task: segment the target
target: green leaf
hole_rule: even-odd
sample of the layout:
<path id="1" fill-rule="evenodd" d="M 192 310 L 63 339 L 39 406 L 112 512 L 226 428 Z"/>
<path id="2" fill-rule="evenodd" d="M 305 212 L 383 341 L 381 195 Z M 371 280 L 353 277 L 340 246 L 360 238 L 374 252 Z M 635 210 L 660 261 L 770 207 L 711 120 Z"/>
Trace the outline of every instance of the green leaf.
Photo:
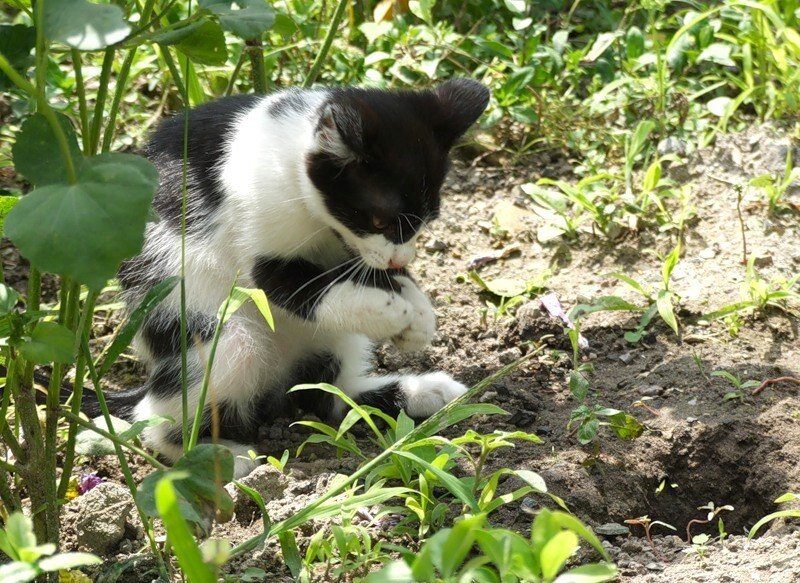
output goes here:
<path id="1" fill-rule="evenodd" d="M 245 40 L 249 40 L 257 38 L 272 27 L 275 21 L 275 10 L 263 0 L 199 0 L 199 5 L 217 16 L 222 28 Z"/>
<path id="2" fill-rule="evenodd" d="M 599 583 L 611 580 L 617 578 L 617 569 L 613 564 L 596 563 L 594 564 L 584 565 L 568 571 L 557 578 L 553 583 Z"/>
<path id="3" fill-rule="evenodd" d="M 432 15 L 432 10 L 436 3 L 436 0 L 410 0 L 408 4 L 410 12 L 431 26 L 433 18 Z"/>
<path id="4" fill-rule="evenodd" d="M 577 438 L 581 444 L 585 445 L 589 443 L 594 439 L 598 432 L 600 427 L 598 419 L 591 419 L 581 424 L 577 432 Z"/>
<path id="5" fill-rule="evenodd" d="M 626 52 L 629 59 L 637 59 L 645 52 L 645 41 L 641 29 L 635 26 L 631 26 L 626 33 Z"/>
<path id="6" fill-rule="evenodd" d="M 749 539 L 753 538 L 760 528 L 769 522 L 778 518 L 800 518 L 800 509 L 795 510 L 785 510 L 772 513 L 759 520 L 751 529 L 748 534 Z"/>
<path id="7" fill-rule="evenodd" d="M 12 148 L 13 159 L 16 170 L 23 175 L 31 182 L 39 186 L 55 183 L 65 183 L 67 179 L 66 165 L 51 127 L 44 115 L 38 112 L 27 119 L 22 125 Z M 57 118 L 66 135 L 73 163 L 79 168 L 83 159 L 74 130 L 69 119 L 64 114 L 56 113 Z"/>
<path id="8" fill-rule="evenodd" d="M 10 313 L 14 310 L 19 299 L 19 294 L 12 288 L 4 284 L 0 283 L 0 317 Z"/>
<path id="9" fill-rule="evenodd" d="M 174 23 L 169 26 L 146 35 L 146 38 L 163 46 L 173 45 L 179 43 L 193 34 L 205 24 L 208 20 L 204 18 L 196 20 L 184 20 Z"/>
<path id="10" fill-rule="evenodd" d="M 66 553 L 62 553 L 40 560 L 38 566 L 44 571 L 49 572 L 61 570 L 68 570 L 83 566 L 101 564 L 102 560 L 98 557 L 92 554 L 83 552 L 70 552 Z"/>
<path id="11" fill-rule="evenodd" d="M 592 530 L 590 529 L 574 516 L 565 512 L 553 511 L 551 514 L 551 520 L 558 524 L 563 528 L 570 530 L 586 541 L 607 561 L 612 561 L 608 553 Z"/>
<path id="12" fill-rule="evenodd" d="M 592 304 L 577 304 L 569 313 L 569 318 L 574 321 L 586 315 L 601 311 L 640 311 L 639 307 L 617 296 L 602 296 L 594 300 Z"/>
<path id="13" fill-rule="evenodd" d="M 123 40 L 131 30 L 125 21 L 122 9 L 115 4 L 97 4 L 82 0 L 58 0 L 45 3 L 44 26 L 45 35 L 48 40 L 60 41 L 74 48 L 87 51 L 100 49 Z"/>
<path id="14" fill-rule="evenodd" d="M 451 474 L 437 467 L 413 453 L 406 451 L 396 451 L 394 454 L 409 459 L 419 466 L 428 470 L 434 474 L 450 492 L 470 508 L 475 513 L 481 512 L 477 501 L 468 487 L 461 481 Z"/>
<path id="15" fill-rule="evenodd" d="M 589 382 L 583 374 L 575 369 L 570 372 L 569 383 L 569 388 L 574 397 L 580 401 L 583 401 L 587 396 L 590 386 Z"/>
<path id="16" fill-rule="evenodd" d="M 180 479 L 180 475 L 176 474 L 172 476 L 160 478 L 155 490 L 155 501 L 158 512 L 164 523 L 174 553 L 183 572 L 192 583 L 215 583 L 216 578 L 212 569 L 204 563 L 201 551 L 182 515 L 177 494 L 172 481 Z"/>
<path id="17" fill-rule="evenodd" d="M 396 560 L 389 563 L 381 570 L 370 574 L 364 579 L 365 583 L 415 583 L 415 578 L 411 568 L 404 560 Z"/>
<path id="18" fill-rule="evenodd" d="M 3 227 L 6 217 L 9 213 L 19 201 L 21 199 L 17 196 L 9 195 L 8 196 L 4 195 L 0 197 L 0 236 L 3 236 Z"/>
<path id="19" fill-rule="evenodd" d="M 293 578 L 297 579 L 300 573 L 303 564 L 294 534 L 291 530 L 280 532 L 278 536 L 284 561 L 291 573 Z"/>
<path id="20" fill-rule="evenodd" d="M 114 446 L 114 442 L 95 431 L 89 428 L 81 428 L 78 432 L 75 441 L 75 452 L 80 455 L 93 456 L 98 456 L 113 455 L 117 452 Z M 129 429 L 132 425 L 124 420 L 111 416 L 112 425 L 114 429 L 118 434 Z M 100 417 L 95 420 L 96 425 L 101 419 L 103 423 L 103 429 L 106 429 L 104 419 Z"/>
<path id="21" fill-rule="evenodd" d="M 546 542 L 540 553 L 540 560 L 543 579 L 546 581 L 553 579 L 558 573 L 566 562 L 579 546 L 578 541 L 578 536 L 574 533 L 568 530 L 563 530 Z"/>
<path id="22" fill-rule="evenodd" d="M 454 525 L 441 548 L 442 554 L 437 562 L 436 558 L 433 563 L 438 564 L 441 574 L 446 578 L 455 575 L 472 548 L 475 538 L 475 533 L 485 524 L 485 514 L 479 514 L 461 520 Z"/>
<path id="23" fill-rule="evenodd" d="M 20 24 L 12 25 L 3 23 L 0 27 L 0 52 L 8 61 L 11 66 L 19 72 L 24 72 L 25 69 L 34 63 L 34 59 L 31 55 L 31 52 L 35 46 L 35 28 Z M 4 72 L 0 72 L 0 91 L 9 88 L 12 84 Z"/>
<path id="24" fill-rule="evenodd" d="M 40 571 L 35 568 L 26 562 L 14 561 L 14 562 L 0 566 L 0 580 L 4 583 L 22 583 L 35 580 Z"/>
<path id="25" fill-rule="evenodd" d="M 721 118 L 726 116 L 729 107 L 733 100 L 730 97 L 722 96 L 711 100 L 707 103 L 707 107 L 710 113 L 717 117 Z"/>
<path id="26" fill-rule="evenodd" d="M 199 64 L 217 66 L 226 64 L 227 58 L 227 50 L 223 31 L 218 23 L 206 19 L 201 26 L 192 29 L 191 33 L 174 46 L 192 61 Z"/>
<path id="27" fill-rule="evenodd" d="M 39 364 L 45 364 L 50 362 L 69 363 L 74 360 L 73 350 L 75 342 L 75 337 L 72 331 L 65 327 L 54 322 L 43 321 L 38 323 L 31 334 L 30 339 L 20 344 L 18 348 L 23 357 L 29 361 Z"/>
<path id="28" fill-rule="evenodd" d="M 222 323 L 225 323 L 246 301 L 251 300 L 258 309 L 271 329 L 274 330 L 274 322 L 265 292 L 261 289 L 255 288 L 243 288 L 238 286 L 233 288 L 230 298 L 230 302 L 223 319 L 222 316 L 222 306 L 218 314 L 218 318 L 222 318 Z"/>
<path id="29" fill-rule="evenodd" d="M 7 540 L 11 547 L 18 552 L 25 549 L 31 548 L 36 546 L 36 540 L 31 519 L 20 512 L 15 512 L 7 518 L 5 532 Z"/>
<path id="30" fill-rule="evenodd" d="M 800 500 L 800 495 L 791 492 L 787 492 L 774 500 L 775 504 L 779 504 L 796 500 Z"/>
<path id="31" fill-rule="evenodd" d="M 113 276 L 122 260 L 135 254 L 141 249 L 145 224 L 158 180 L 157 171 L 150 162 L 134 154 L 103 154 L 87 159 L 79 171 L 78 182 L 72 185 L 50 185 L 38 188 L 23 198 L 8 215 L 5 224 L 5 233 L 28 259 L 39 269 L 67 276 L 94 289 L 100 289 L 108 278 Z"/>
<path id="32" fill-rule="evenodd" d="M 171 276 L 152 287 L 147 293 L 135 310 L 131 312 L 124 326 L 116 336 L 106 351 L 102 364 L 98 369 L 98 375 L 101 379 L 110 369 L 113 364 L 122 353 L 130 344 L 147 317 L 172 291 L 180 280 L 180 276 Z"/>
<path id="33" fill-rule="evenodd" d="M 610 426 L 616 435 L 623 440 L 631 440 L 637 438 L 642 434 L 644 427 L 636 418 L 623 412 L 620 412 L 610 417 L 611 424 Z"/>
<path id="34" fill-rule="evenodd" d="M 215 508 L 225 515 L 233 511 L 233 502 L 223 485 L 231 481 L 233 474 L 233 456 L 225 446 L 213 444 L 200 444 L 179 459 L 173 466 L 172 471 L 180 473 L 181 479 L 175 481 L 175 488 L 181 515 L 188 520 L 202 526 L 204 522 L 203 517 L 206 513 Z M 149 516 L 158 516 L 155 497 L 156 486 L 163 477 L 170 472 L 158 470 L 145 477 L 139 489 L 136 498 L 141 509 Z"/>
<path id="35" fill-rule="evenodd" d="M 674 311 L 672 303 L 672 293 L 666 290 L 661 290 L 658 295 L 656 302 L 658 311 L 661 317 L 670 327 L 678 335 L 678 323 Z"/>

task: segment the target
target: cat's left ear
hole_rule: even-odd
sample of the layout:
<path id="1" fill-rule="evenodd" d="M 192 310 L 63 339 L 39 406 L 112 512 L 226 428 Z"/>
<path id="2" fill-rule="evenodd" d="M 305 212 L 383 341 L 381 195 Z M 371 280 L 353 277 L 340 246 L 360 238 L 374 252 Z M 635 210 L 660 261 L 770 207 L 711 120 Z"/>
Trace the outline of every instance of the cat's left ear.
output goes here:
<path id="1" fill-rule="evenodd" d="M 348 104 L 331 101 L 325 104 L 322 108 L 315 133 L 315 139 L 317 151 L 326 153 L 346 163 L 353 160 L 358 159 L 363 149 L 363 126 L 361 116 L 355 108 Z"/>
<path id="2" fill-rule="evenodd" d="M 488 89 L 480 83 L 474 80 L 465 78 L 458 78 L 444 82 L 432 91 L 440 106 L 441 118 L 437 121 L 435 129 L 444 146 L 448 149 L 458 140 L 481 115 L 488 105 L 490 94 Z"/>

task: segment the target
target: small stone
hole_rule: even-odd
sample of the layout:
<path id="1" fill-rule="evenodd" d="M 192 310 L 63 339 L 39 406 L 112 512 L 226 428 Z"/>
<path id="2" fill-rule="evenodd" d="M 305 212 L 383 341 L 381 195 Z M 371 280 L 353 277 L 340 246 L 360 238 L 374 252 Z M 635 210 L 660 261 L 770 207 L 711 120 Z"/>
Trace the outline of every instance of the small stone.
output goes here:
<path id="1" fill-rule="evenodd" d="M 702 249 L 699 253 L 699 257 L 703 259 L 713 259 L 716 255 L 716 251 L 712 248 L 708 248 Z"/>
<path id="2" fill-rule="evenodd" d="M 694 417 L 687 417 L 686 419 L 687 423 L 692 424 L 698 421 L 698 418 Z"/>
<path id="3" fill-rule="evenodd" d="M 633 361 L 634 357 L 634 353 L 632 352 L 627 352 L 620 355 L 619 356 L 619 360 L 624 364 L 628 364 Z"/>
<path id="4" fill-rule="evenodd" d="M 650 562 L 645 565 L 645 568 L 650 571 L 663 571 L 664 567 L 661 565 L 655 562 Z"/>
<path id="5" fill-rule="evenodd" d="M 754 266 L 759 267 L 767 267 L 773 265 L 773 257 L 770 255 L 757 255 L 753 258 Z"/>
<path id="6" fill-rule="evenodd" d="M 509 364 L 517 360 L 522 357 L 522 352 L 518 347 L 513 347 L 499 353 L 498 359 L 501 364 Z"/>
<path id="7" fill-rule="evenodd" d="M 265 503 L 282 497 L 288 485 L 288 477 L 270 464 L 262 464 L 255 468 L 250 474 L 239 480 L 240 483 L 253 489 L 260 494 Z M 257 504 L 251 497 L 231 484 L 227 484 L 225 488 L 234 500 L 234 510 L 237 516 L 249 519 L 259 511 Z"/>
<path id="8" fill-rule="evenodd" d="M 443 251 L 447 249 L 447 243 L 438 238 L 434 238 L 427 241 L 424 246 L 425 250 L 431 253 L 439 252 Z"/>
<path id="9" fill-rule="evenodd" d="M 539 511 L 538 504 L 534 498 L 530 497 L 524 497 L 520 504 L 520 510 L 524 513 L 533 516 Z"/>
<path id="10" fill-rule="evenodd" d="M 636 539 L 630 539 L 632 540 L 627 540 L 622 543 L 621 548 L 624 551 L 630 554 L 635 554 L 641 552 L 643 547 Z"/>
<path id="11" fill-rule="evenodd" d="M 594 529 L 597 534 L 605 536 L 626 536 L 630 534 L 630 529 L 623 525 L 616 523 L 607 523 L 597 527 Z"/>
<path id="12" fill-rule="evenodd" d="M 647 386 L 643 386 L 639 388 L 639 393 L 643 396 L 653 397 L 661 395 L 665 391 L 664 387 L 657 385 L 651 385 Z"/>
<path id="13" fill-rule="evenodd" d="M 482 403 L 492 402 L 496 401 L 498 397 L 498 393 L 494 391 L 486 391 L 479 397 L 478 401 Z"/>
<path id="14" fill-rule="evenodd" d="M 687 403 L 687 405 L 691 406 L 695 406 L 699 403 L 698 402 L 697 398 L 691 398 Z"/>
<path id="15" fill-rule="evenodd" d="M 124 486 L 111 482 L 105 482 L 98 485 L 85 494 L 73 500 L 70 504 L 77 508 L 78 519 L 76 525 L 78 547 L 100 555 L 104 555 L 111 551 L 124 537 L 126 521 L 135 505 L 129 490 Z"/>
<path id="16" fill-rule="evenodd" d="M 657 145 L 657 151 L 660 156 L 665 156 L 671 154 L 685 155 L 687 147 L 687 143 L 685 141 L 673 136 L 670 136 L 659 141 Z"/>
<path id="17" fill-rule="evenodd" d="M 513 414 L 508 420 L 508 423 L 517 427 L 527 427 L 531 425 L 536 419 L 536 415 L 534 412 L 523 409 L 520 409 Z"/>

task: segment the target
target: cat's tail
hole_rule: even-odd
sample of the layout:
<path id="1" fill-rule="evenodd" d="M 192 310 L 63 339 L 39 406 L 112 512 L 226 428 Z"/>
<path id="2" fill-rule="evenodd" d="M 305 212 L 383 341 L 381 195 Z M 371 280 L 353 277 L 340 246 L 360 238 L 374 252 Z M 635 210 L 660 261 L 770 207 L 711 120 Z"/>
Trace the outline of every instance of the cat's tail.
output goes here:
<path id="1" fill-rule="evenodd" d="M 129 421 L 133 416 L 133 409 L 147 391 L 147 385 L 143 385 L 119 391 L 104 393 L 106 403 L 111 414 L 116 417 Z M 80 410 L 89 417 L 93 418 L 103 414 L 96 393 L 92 387 L 84 387 Z M 46 400 L 46 388 L 49 384 L 51 379 L 50 375 L 42 371 L 34 371 L 34 383 L 37 403 L 44 404 Z M 73 393 L 73 384 L 63 380 L 60 387 L 60 403 L 66 403 Z M 5 376 L 5 368 L 0 364 L 0 375 Z M 1 396 L 5 387 L 0 390 Z"/>

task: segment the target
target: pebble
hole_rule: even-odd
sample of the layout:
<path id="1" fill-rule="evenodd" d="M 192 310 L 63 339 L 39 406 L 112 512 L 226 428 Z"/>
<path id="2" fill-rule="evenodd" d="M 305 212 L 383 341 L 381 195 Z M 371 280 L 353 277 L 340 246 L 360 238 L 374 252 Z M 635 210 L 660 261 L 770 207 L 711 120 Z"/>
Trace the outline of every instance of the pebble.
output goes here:
<path id="1" fill-rule="evenodd" d="M 716 255 L 716 251 L 712 248 L 708 248 L 702 249 L 699 253 L 699 257 L 703 259 L 713 259 Z"/>
<path id="2" fill-rule="evenodd" d="M 694 417 L 687 417 L 686 419 L 687 423 L 692 424 L 698 421 L 698 418 Z"/>
<path id="3" fill-rule="evenodd" d="M 517 411 L 508 419 L 508 423 L 517 427 L 527 427 L 531 425 L 536 419 L 536 415 L 534 412 L 523 409 Z"/>
<path id="4" fill-rule="evenodd" d="M 665 391 L 664 387 L 657 385 L 651 385 L 647 386 L 643 386 L 639 388 L 639 393 L 644 396 L 654 397 L 660 395 Z"/>
<path id="5" fill-rule="evenodd" d="M 482 403 L 492 402 L 496 401 L 498 397 L 498 393 L 494 391 L 486 391 L 479 397 L 478 401 Z"/>
<path id="6" fill-rule="evenodd" d="M 509 364 L 517 360 L 522 357 L 522 352 L 518 347 L 513 347 L 503 351 L 499 353 L 498 357 L 500 364 Z"/>
<path id="7" fill-rule="evenodd" d="M 699 403 L 698 402 L 697 398 L 691 398 L 687 403 L 687 405 L 691 406 L 695 406 Z"/>
<path id="8" fill-rule="evenodd" d="M 664 567 L 663 566 L 659 564 L 654 562 L 650 562 L 645 565 L 645 568 L 650 571 L 663 571 Z"/>
<path id="9" fill-rule="evenodd" d="M 76 526 L 78 546 L 91 552 L 102 555 L 106 554 L 123 539 L 125 532 L 125 523 L 135 505 L 129 490 L 125 487 L 112 482 L 106 482 L 100 484 L 85 494 L 75 499 L 71 504 L 76 506 L 79 516 Z"/>
<path id="10" fill-rule="evenodd" d="M 624 353 L 619 356 L 619 360 L 625 364 L 628 364 L 633 361 L 634 357 L 634 353 L 632 352 L 628 352 Z"/>
<path id="11" fill-rule="evenodd" d="M 597 527 L 594 529 L 596 533 L 605 536 L 626 536 L 630 534 L 630 529 L 627 527 L 618 523 L 607 523 Z"/>
<path id="12" fill-rule="evenodd" d="M 447 244 L 439 238 L 434 238 L 427 241 L 424 246 L 425 250 L 432 253 L 437 252 L 443 251 L 447 249 Z"/>

